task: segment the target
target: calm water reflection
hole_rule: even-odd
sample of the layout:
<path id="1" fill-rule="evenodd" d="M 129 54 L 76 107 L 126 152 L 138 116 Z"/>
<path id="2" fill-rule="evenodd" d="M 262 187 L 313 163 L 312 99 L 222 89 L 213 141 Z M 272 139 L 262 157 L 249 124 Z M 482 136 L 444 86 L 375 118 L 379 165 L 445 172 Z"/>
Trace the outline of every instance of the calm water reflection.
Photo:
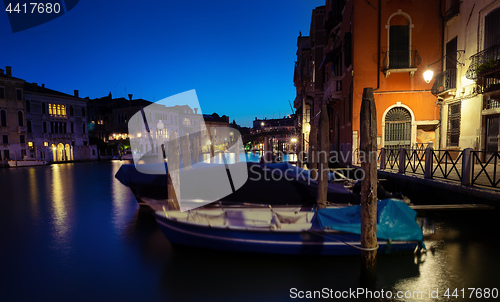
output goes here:
<path id="1" fill-rule="evenodd" d="M 332 257 L 320 258 L 218 253 L 206 250 L 172 247 L 162 234 L 149 210 L 139 208 L 131 192 L 114 179 L 114 175 L 123 162 L 65 164 L 32 168 L 0 169 L 0 301 L 250 301 L 288 301 L 290 287 L 295 287 L 301 290 L 320 290 L 324 287 L 340 290 L 359 287 L 359 257 Z M 456 212 L 428 213 L 436 222 L 436 234 L 425 240 L 429 253 L 420 257 L 409 255 L 380 255 L 378 262 L 378 288 L 388 290 L 418 290 L 427 293 L 429 288 L 500 287 L 499 272 L 497 223 L 499 216 L 494 212 Z"/>

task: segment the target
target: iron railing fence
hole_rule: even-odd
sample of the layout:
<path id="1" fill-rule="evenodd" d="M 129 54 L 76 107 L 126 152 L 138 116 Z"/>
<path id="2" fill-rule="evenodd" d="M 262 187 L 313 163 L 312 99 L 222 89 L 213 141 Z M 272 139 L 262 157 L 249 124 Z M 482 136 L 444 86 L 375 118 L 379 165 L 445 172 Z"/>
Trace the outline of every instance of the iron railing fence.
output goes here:
<path id="1" fill-rule="evenodd" d="M 461 157 L 462 159 L 463 152 L 458 150 L 457 151 L 451 150 L 433 150 L 432 152 L 434 160 L 435 165 L 430 176 L 434 177 L 446 179 L 450 179 L 454 170 L 457 176 L 461 182 L 462 178 L 462 172 L 459 164 Z M 441 174 L 437 173 L 441 171 Z"/>
<path id="2" fill-rule="evenodd" d="M 500 162 L 500 152 L 473 151 L 471 151 L 473 164 L 472 165 L 472 178 L 471 185 L 478 184 L 484 185 L 484 177 L 482 183 L 479 179 L 481 175 L 486 176 L 487 181 L 486 185 L 488 185 L 496 188 L 500 183 L 500 169 L 498 166 Z M 476 164 L 480 166 L 476 168 Z"/>
<path id="3" fill-rule="evenodd" d="M 425 174 L 425 170 L 423 164 L 422 166 L 422 161 L 423 161 L 425 165 L 425 152 L 419 151 L 421 150 L 415 149 L 408 150 L 404 149 L 405 155 L 405 165 L 404 172 L 409 171 L 416 174 L 420 174 L 424 175 Z"/>
<path id="4" fill-rule="evenodd" d="M 464 185 L 478 185 L 496 188 L 500 188 L 500 151 L 474 151 L 470 148 L 462 150 L 434 150 L 429 147 L 424 150 L 419 148 L 415 149 L 381 149 L 378 156 L 379 168 L 382 170 L 392 170 L 398 173 L 410 173 L 423 175 L 427 179 L 438 178 L 461 182 Z"/>
<path id="5" fill-rule="evenodd" d="M 385 160 L 386 167 L 388 167 L 391 169 L 399 169 L 399 157 L 400 149 L 386 149 L 385 153 L 386 161 Z"/>

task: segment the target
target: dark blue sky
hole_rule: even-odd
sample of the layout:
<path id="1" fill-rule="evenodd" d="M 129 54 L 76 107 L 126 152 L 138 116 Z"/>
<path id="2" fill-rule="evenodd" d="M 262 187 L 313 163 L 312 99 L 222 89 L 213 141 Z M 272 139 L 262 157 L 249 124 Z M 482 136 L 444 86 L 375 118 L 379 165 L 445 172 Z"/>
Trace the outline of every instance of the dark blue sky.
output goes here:
<path id="1" fill-rule="evenodd" d="M 294 101 L 293 71 L 296 54 L 296 39 L 300 30 L 306 36 L 309 32 L 310 20 L 313 7 L 324 5 L 324 0 L 221 1 L 126 1 L 108 0 L 104 1 L 80 0 L 77 6 L 65 15 L 42 25 L 13 34 L 5 11 L 0 12 L 0 28 L 1 44 L 0 67 L 11 66 L 13 75 L 29 82 L 44 83 L 49 88 L 72 94 L 74 89 L 78 89 L 82 97 L 94 98 L 104 96 L 110 92 L 118 98 L 132 92 L 135 98 L 141 97 L 153 101 L 192 89 L 196 90 L 203 112 L 225 114 L 242 125 L 249 126 L 255 117 L 274 117 L 292 113 L 287 100 Z"/>

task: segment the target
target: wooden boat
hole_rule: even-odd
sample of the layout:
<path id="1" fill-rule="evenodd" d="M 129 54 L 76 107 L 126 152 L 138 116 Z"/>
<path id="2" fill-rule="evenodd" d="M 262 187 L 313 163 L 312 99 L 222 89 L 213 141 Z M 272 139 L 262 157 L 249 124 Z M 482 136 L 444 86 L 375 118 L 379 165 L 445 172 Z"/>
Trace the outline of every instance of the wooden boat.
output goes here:
<path id="1" fill-rule="evenodd" d="M 155 212 L 156 219 L 165 236 L 172 244 L 234 252 L 266 253 L 300 255 L 355 255 L 361 253 L 359 206 L 344 207 L 323 209 L 316 211 L 299 211 L 295 209 L 285 208 L 280 209 L 271 207 L 196 209 L 184 212 L 176 211 L 160 210 Z M 422 230 L 415 221 L 416 212 L 407 206 L 404 202 L 392 199 L 378 202 L 377 236 L 378 240 L 378 253 L 410 252 L 422 245 Z"/>
<path id="2" fill-rule="evenodd" d="M 20 167 L 33 166 L 46 165 L 47 163 L 47 161 L 39 160 L 33 160 L 30 159 L 26 160 L 16 160 L 18 161 L 13 160 L 9 160 L 8 163 L 10 167 Z"/>

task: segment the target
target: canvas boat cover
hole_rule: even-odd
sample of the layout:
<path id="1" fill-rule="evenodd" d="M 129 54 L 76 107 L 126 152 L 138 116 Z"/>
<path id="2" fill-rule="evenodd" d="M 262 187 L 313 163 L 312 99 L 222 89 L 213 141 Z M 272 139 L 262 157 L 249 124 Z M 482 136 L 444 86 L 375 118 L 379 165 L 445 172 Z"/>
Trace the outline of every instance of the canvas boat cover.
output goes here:
<path id="1" fill-rule="evenodd" d="M 279 205 L 299 205 L 316 202 L 317 192 L 317 182 L 310 179 L 309 171 L 298 168 L 288 164 L 264 164 L 247 162 L 248 174 L 248 179 L 243 186 L 230 195 L 220 199 L 222 201 L 245 203 Z M 123 164 L 115 176 L 121 183 L 131 188 L 135 195 L 157 199 L 167 199 L 167 176 L 163 174 L 143 174 L 136 169 L 134 164 Z M 327 200 L 334 203 L 342 203 L 359 204 L 359 197 L 348 190 L 342 184 L 328 183 Z M 210 177 L 210 168 L 217 164 L 200 163 L 195 165 L 194 169 L 184 173 L 195 173 L 201 177 Z M 186 194 L 182 198 L 191 199 L 203 199 L 203 196 L 190 196 Z M 217 190 L 217 188 L 205 188 L 209 190 Z"/>
<path id="2" fill-rule="evenodd" d="M 377 238 L 382 240 L 415 241 L 422 242 L 423 238 L 422 230 L 416 221 L 416 212 L 402 201 L 394 199 L 384 199 L 377 202 Z M 361 205 L 341 208 L 328 208 L 318 210 L 313 221 L 313 225 L 323 229 L 329 229 L 347 232 L 357 234 L 361 234 L 361 225 L 360 221 Z"/>

